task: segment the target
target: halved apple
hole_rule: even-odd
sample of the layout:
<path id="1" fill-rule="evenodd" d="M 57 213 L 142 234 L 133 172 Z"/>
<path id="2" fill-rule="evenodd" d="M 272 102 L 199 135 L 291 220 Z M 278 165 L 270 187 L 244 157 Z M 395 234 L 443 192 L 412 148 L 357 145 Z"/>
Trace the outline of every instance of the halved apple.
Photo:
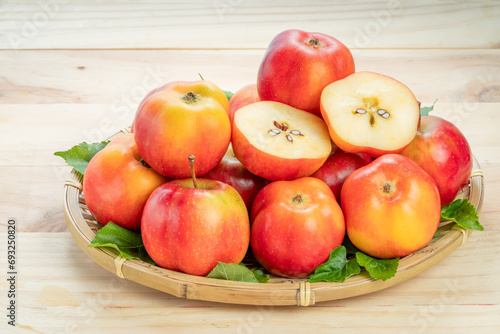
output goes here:
<path id="1" fill-rule="evenodd" d="M 419 104 L 410 89 L 400 82 L 392 78 L 380 74 L 369 72 L 357 72 L 345 78 L 332 83 L 325 87 L 321 95 L 321 113 L 327 125 L 332 139 L 336 145 L 346 152 L 357 153 L 366 153 L 373 157 L 377 157 L 389 153 L 398 153 L 413 140 L 416 134 L 419 121 Z"/>
<path id="2" fill-rule="evenodd" d="M 282 103 L 269 101 L 262 101 L 245 106 L 235 112 L 232 135 L 232 143 L 235 156 L 250 172 L 269 180 L 288 180 L 311 175 L 325 162 L 331 151 L 331 142 L 327 127 L 323 120 L 311 113 L 294 108 Z"/>

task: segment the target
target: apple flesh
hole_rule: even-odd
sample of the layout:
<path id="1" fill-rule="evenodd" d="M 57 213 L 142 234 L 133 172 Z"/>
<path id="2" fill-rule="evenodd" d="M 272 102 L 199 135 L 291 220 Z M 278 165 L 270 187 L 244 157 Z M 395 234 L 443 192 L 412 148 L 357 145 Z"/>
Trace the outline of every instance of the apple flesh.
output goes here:
<path id="1" fill-rule="evenodd" d="M 252 173 L 269 180 L 288 180 L 311 175 L 325 162 L 331 151 L 331 142 L 326 125 L 320 118 L 312 114 L 281 103 L 269 101 L 262 101 L 245 106 L 236 112 L 233 125 L 232 142 L 234 153 L 238 160 Z"/>
<path id="2" fill-rule="evenodd" d="M 369 255 L 381 258 L 403 257 L 418 250 L 428 244 L 434 235 L 440 222 L 441 208 L 438 189 L 433 179 L 413 161 L 399 154 L 388 154 L 378 158 L 368 165 L 357 170 L 347 177 L 341 191 L 341 204 L 345 217 L 347 233 L 352 243 L 359 249 Z"/>
<path id="3" fill-rule="evenodd" d="M 419 105 L 413 94 L 406 86 L 392 78 L 380 74 L 369 72 L 357 72 L 344 79 L 332 83 L 325 88 L 321 95 L 321 111 L 330 133 L 332 139 L 336 145 L 346 152 L 357 153 L 366 153 L 373 157 L 377 157 L 389 153 L 398 153 L 413 140 L 416 134 L 420 115 Z"/>
<path id="4" fill-rule="evenodd" d="M 345 235 L 345 226 L 344 217 L 341 209 L 328 186 L 320 180 L 309 177 L 288 181 L 276 181 L 263 188 L 256 197 L 252 210 L 251 245 L 254 256 L 268 271 L 276 275 L 294 278 L 305 277 L 327 260 L 331 251 L 341 244 Z"/>
<path id="5" fill-rule="evenodd" d="M 334 148 L 331 155 L 321 167 L 313 174 L 311 176 L 319 179 L 325 182 L 330 188 L 334 194 L 336 199 L 340 204 L 341 196 L 341 188 L 346 178 L 354 171 L 372 162 L 372 158 L 368 155 L 364 153 L 351 153 L 345 152 L 338 148 Z"/>
<path id="6" fill-rule="evenodd" d="M 281 32 L 272 40 L 260 65 L 257 82 L 260 99 L 285 103 L 295 108 L 313 113 L 320 116 L 320 95 L 325 86 L 335 81 L 346 77 L 355 71 L 354 61 L 351 53 L 347 47 L 335 38 L 321 33 L 311 33 L 293 29 Z"/>
<path id="7" fill-rule="evenodd" d="M 231 144 L 221 162 L 217 166 L 204 176 L 205 178 L 220 181 L 230 185 L 239 193 L 245 203 L 246 207 L 250 212 L 253 201 L 258 193 L 268 182 L 268 181 L 250 172 L 235 156 Z"/>
<path id="8" fill-rule="evenodd" d="M 194 275 L 206 276 L 216 265 L 218 261 L 229 263 L 240 263 L 245 255 L 249 246 L 250 230 L 248 213 L 244 203 L 237 191 L 225 183 L 213 180 L 203 179 L 197 179 L 198 189 L 194 187 L 192 179 L 179 179 L 163 184 L 152 193 L 145 206 L 142 218 L 141 232 L 146 250 L 153 260 L 161 267 Z"/>
<path id="9" fill-rule="evenodd" d="M 471 149 L 465 137 L 455 125 L 437 116 L 423 116 L 417 134 L 413 140 L 401 153 L 415 162 L 430 175 L 436 183 L 439 190 L 442 205 L 448 205 L 454 200 L 458 193 L 467 183 L 470 177 L 473 163 Z"/>

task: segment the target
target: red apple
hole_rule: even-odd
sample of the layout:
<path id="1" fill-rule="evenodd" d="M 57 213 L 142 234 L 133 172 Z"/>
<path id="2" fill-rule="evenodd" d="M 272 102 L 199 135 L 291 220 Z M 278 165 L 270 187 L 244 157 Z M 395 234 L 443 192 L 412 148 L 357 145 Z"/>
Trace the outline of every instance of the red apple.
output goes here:
<path id="1" fill-rule="evenodd" d="M 345 233 L 344 216 L 329 187 L 323 182 L 315 178 L 306 177 L 290 181 L 276 181 L 263 188 L 256 197 L 252 209 L 251 246 L 255 258 L 270 272 L 276 275 L 294 278 L 306 277 L 328 259 L 330 252 L 342 243 Z"/>
<path id="2" fill-rule="evenodd" d="M 346 152 L 357 153 L 366 153 L 373 157 L 377 157 L 384 154 L 393 153 L 398 153 L 414 139 L 417 130 L 420 114 L 419 105 L 413 94 L 407 87 L 397 80 L 380 74 L 369 72 L 358 72 L 328 85 L 323 91 L 321 97 L 321 107 L 323 118 L 328 126 L 331 137 L 335 144 Z"/>
<path id="3" fill-rule="evenodd" d="M 253 201 L 257 194 L 268 182 L 268 181 L 248 171 L 243 165 L 235 156 L 231 144 L 226 154 L 217 166 L 204 176 L 205 178 L 220 181 L 230 185 L 237 190 L 245 203 L 246 207 L 250 212 Z"/>
<path id="4" fill-rule="evenodd" d="M 222 182 L 205 179 L 197 179 L 195 184 L 192 179 L 178 179 L 162 185 L 153 192 L 145 205 L 141 228 L 142 236 L 146 250 L 153 260 L 161 267 L 194 275 L 205 276 L 217 265 L 218 261 L 229 263 L 240 263 L 245 255 L 249 246 L 250 229 L 248 213 L 242 198 L 234 188 Z"/>
<path id="5" fill-rule="evenodd" d="M 143 164 L 136 145 L 133 134 L 122 134 L 114 139 L 91 159 L 86 169 L 83 184 L 83 191 L 87 207 L 97 220 L 104 225 L 111 221 L 124 228 L 136 231 L 140 230 L 142 213 L 147 200 L 152 192 L 159 186 L 169 180 L 165 177 L 160 175 Z"/>
<path id="6" fill-rule="evenodd" d="M 140 105 L 133 124 L 135 137 L 140 154 L 149 165 L 160 174 L 173 178 L 189 177 L 189 169 L 188 156 L 193 153 L 197 158 L 196 175 L 200 176 L 206 174 L 218 164 L 227 150 L 231 137 L 231 126 L 228 115 L 229 111 L 228 100 L 222 91 L 214 84 L 207 81 L 200 81 L 196 82 L 176 82 L 165 85 L 151 92 Z"/>
<path id="7" fill-rule="evenodd" d="M 347 233 L 351 241 L 357 248 L 371 256 L 382 258 L 389 258 L 402 257 L 414 252 L 428 244 L 437 230 L 441 214 L 441 207 L 438 189 L 433 179 L 413 161 L 399 154 L 388 154 L 382 156 L 366 166 L 358 169 L 348 176 L 341 190 L 341 203 L 345 218 Z"/>
<path id="8" fill-rule="evenodd" d="M 354 171 L 372 162 L 372 158 L 368 155 L 363 153 L 351 153 L 345 152 L 338 148 L 334 148 L 331 155 L 321 167 L 313 174 L 311 176 L 319 179 L 325 182 L 330 188 L 334 194 L 338 202 L 340 203 L 341 188 L 346 178 Z"/>
<path id="9" fill-rule="evenodd" d="M 252 103 L 259 102 L 260 100 L 258 93 L 256 84 L 250 84 L 245 86 L 236 92 L 231 98 L 229 102 L 230 118 L 232 124 L 235 112 L 242 107 Z"/>
<path id="10" fill-rule="evenodd" d="M 232 144 L 236 157 L 252 173 L 269 180 L 288 180 L 311 175 L 325 162 L 331 151 L 331 142 L 326 125 L 320 117 L 304 111 L 299 110 L 279 102 L 262 101 L 245 106 L 236 112 L 233 124 L 232 137 Z"/>
<path id="11" fill-rule="evenodd" d="M 454 200 L 458 193 L 467 183 L 471 174 L 473 161 L 470 147 L 465 137 L 455 125 L 437 116 L 425 116 L 421 118 L 421 122 L 416 136 L 413 140 L 401 153 L 403 155 L 413 160 L 433 178 L 436 183 L 439 190 L 442 205 L 448 205 Z"/>
<path id="12" fill-rule="evenodd" d="M 298 109 L 308 111 L 320 116 L 320 96 L 322 91 L 328 84 L 354 73 L 355 69 L 354 61 L 350 51 L 346 46 L 333 37 L 319 33 L 310 33 L 298 30 L 286 30 L 277 35 L 271 42 L 259 68 L 257 85 L 260 99 L 281 102 Z"/>

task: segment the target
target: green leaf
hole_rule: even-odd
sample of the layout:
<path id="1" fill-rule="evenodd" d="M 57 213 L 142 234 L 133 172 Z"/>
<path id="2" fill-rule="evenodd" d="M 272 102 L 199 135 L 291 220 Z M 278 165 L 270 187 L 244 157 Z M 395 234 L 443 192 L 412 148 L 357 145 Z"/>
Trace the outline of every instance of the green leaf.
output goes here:
<path id="1" fill-rule="evenodd" d="M 234 94 L 235 93 L 231 93 L 233 92 L 223 90 L 224 93 L 228 101 L 230 101 L 230 100 Z"/>
<path id="2" fill-rule="evenodd" d="M 421 117 L 426 116 L 428 116 L 431 111 L 433 111 L 435 103 L 436 103 L 438 99 L 436 99 L 432 105 L 433 106 L 427 107 L 421 107 L 420 110 L 420 115 Z"/>
<path id="3" fill-rule="evenodd" d="M 110 222 L 99 230 L 91 243 L 87 247 L 99 247 L 112 248 L 118 251 L 123 258 L 130 259 L 137 259 L 155 265 L 154 261 L 149 256 L 144 246 L 141 235 L 114 224 L 113 222 Z"/>
<path id="4" fill-rule="evenodd" d="M 451 203 L 447 206 L 442 207 L 441 212 L 441 221 L 451 221 L 466 229 L 470 229 L 474 230 L 483 231 L 484 227 L 480 224 L 477 210 L 470 202 L 468 199 L 457 199 Z"/>
<path id="5" fill-rule="evenodd" d="M 241 264 L 227 263 L 219 262 L 214 268 L 206 277 L 211 278 L 227 280 L 247 282 L 259 283 L 259 280 L 253 272 L 245 266 Z"/>
<path id="6" fill-rule="evenodd" d="M 222 90 L 226 97 L 229 102 L 230 100 L 234 94 L 235 93 L 233 93 L 229 91 Z M 198 73 L 199 77 L 204 81 L 205 80 L 203 76 L 202 77 L 201 73 Z"/>
<path id="7" fill-rule="evenodd" d="M 78 145 L 74 146 L 70 149 L 66 151 L 55 152 L 54 155 L 62 157 L 68 165 L 72 166 L 75 170 L 84 175 L 87 166 L 92 157 L 106 146 L 110 141 L 104 141 L 102 142 L 94 143 L 90 144 L 83 142 Z"/>
<path id="8" fill-rule="evenodd" d="M 372 278 L 377 279 L 381 279 L 384 281 L 390 278 L 394 277 L 397 271 L 399 263 L 399 258 L 387 259 L 376 259 L 369 256 L 361 252 L 356 252 L 356 258 L 358 263 L 365 268 Z"/>
<path id="9" fill-rule="evenodd" d="M 347 254 L 345 246 L 340 246 L 331 251 L 329 258 L 326 262 L 317 267 L 314 273 L 309 276 L 309 282 L 319 282 L 323 281 L 330 282 L 344 282 L 348 277 L 360 273 L 360 268 L 355 258 L 348 260 L 346 256 Z"/>
<path id="10" fill-rule="evenodd" d="M 270 278 L 268 274 L 267 276 L 262 270 L 258 269 L 253 269 L 251 270 L 255 277 L 258 281 L 260 283 L 266 283 L 268 282 Z"/>

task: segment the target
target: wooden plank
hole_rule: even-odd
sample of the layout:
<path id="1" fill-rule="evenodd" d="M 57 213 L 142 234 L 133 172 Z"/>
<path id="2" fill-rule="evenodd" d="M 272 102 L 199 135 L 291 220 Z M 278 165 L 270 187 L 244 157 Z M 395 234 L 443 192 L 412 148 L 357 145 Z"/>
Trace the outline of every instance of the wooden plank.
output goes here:
<path id="1" fill-rule="evenodd" d="M 265 1 L 221 0 L 207 1 L 159 2 L 151 0 L 139 3 L 107 0 L 95 1 L 48 1 L 25 0 L 21 1 L 3 1 L 0 10 L 0 49 L 102 49 L 119 48 L 190 49 L 211 48 L 222 49 L 265 48 L 274 36 L 284 30 L 294 28 L 309 31 L 319 31 L 336 37 L 352 48 L 496 48 L 500 45 L 499 24 L 500 5 L 496 2 L 487 1 L 440 3 L 429 1 L 396 0 L 371 2 L 351 1 L 347 2 L 301 1 Z"/>
<path id="2" fill-rule="evenodd" d="M 249 83 L 255 82 L 264 50 L 197 50 L 193 51 L 179 50 L 116 50 L 66 51 L 0 51 L 0 103 L 28 104 L 53 103 L 95 103 L 116 104 L 117 109 L 124 103 L 138 103 L 148 91 L 166 82 L 178 80 L 192 81 L 199 80 L 198 72 L 224 89 L 234 91 Z M 372 71 L 391 76 L 407 85 L 421 101 L 433 101 L 438 97 L 440 102 L 500 102 L 500 50 L 352 50 L 358 71 Z"/>
<path id="3" fill-rule="evenodd" d="M 180 333 L 207 332 L 264 332 L 342 329 L 345 333 L 359 333 L 369 322 L 371 331 L 383 330 L 388 333 L 415 332 L 437 333 L 454 332 L 453 328 L 462 328 L 466 331 L 492 332 L 500 329 L 498 280 L 500 276 L 500 262 L 495 250 L 500 240 L 500 232 L 473 233 L 469 241 L 441 262 L 413 279 L 394 287 L 364 296 L 318 304 L 308 308 L 292 307 L 262 307 L 221 304 L 176 298 L 119 278 L 95 264 L 81 251 L 68 233 L 22 233 L 18 235 L 20 269 L 18 287 L 22 301 L 18 303 L 18 327 L 45 333 L 65 332 L 78 329 L 85 333 L 119 333 L 125 328 L 156 333 L 164 332 L 166 327 Z M 6 260 L 2 258 L 0 264 L 4 265 Z M 49 248 L 51 256 L 46 255 Z M 367 321 L 361 323 L 360 317 Z"/>
<path id="4" fill-rule="evenodd" d="M 90 104 L 8 104 L 4 105 L 0 104 L 0 119 L 2 126 L 0 133 L 0 142 L 9 144 L 2 147 L 0 158 L 0 165 L 10 166 L 25 165 L 23 166 L 49 165 L 62 166 L 65 162 L 52 154 L 57 151 L 66 150 L 83 141 L 92 142 L 104 140 L 117 132 L 122 128 L 130 125 L 135 114 L 135 104 L 124 104 L 119 106 L 107 104 L 96 105 Z M 499 103 L 445 103 L 437 102 L 433 114 L 444 118 L 457 125 L 467 138 L 475 155 L 480 163 L 500 163 L 500 133 L 496 126 L 500 124 Z M 424 105 L 432 105 L 432 100 L 423 100 Z"/>

